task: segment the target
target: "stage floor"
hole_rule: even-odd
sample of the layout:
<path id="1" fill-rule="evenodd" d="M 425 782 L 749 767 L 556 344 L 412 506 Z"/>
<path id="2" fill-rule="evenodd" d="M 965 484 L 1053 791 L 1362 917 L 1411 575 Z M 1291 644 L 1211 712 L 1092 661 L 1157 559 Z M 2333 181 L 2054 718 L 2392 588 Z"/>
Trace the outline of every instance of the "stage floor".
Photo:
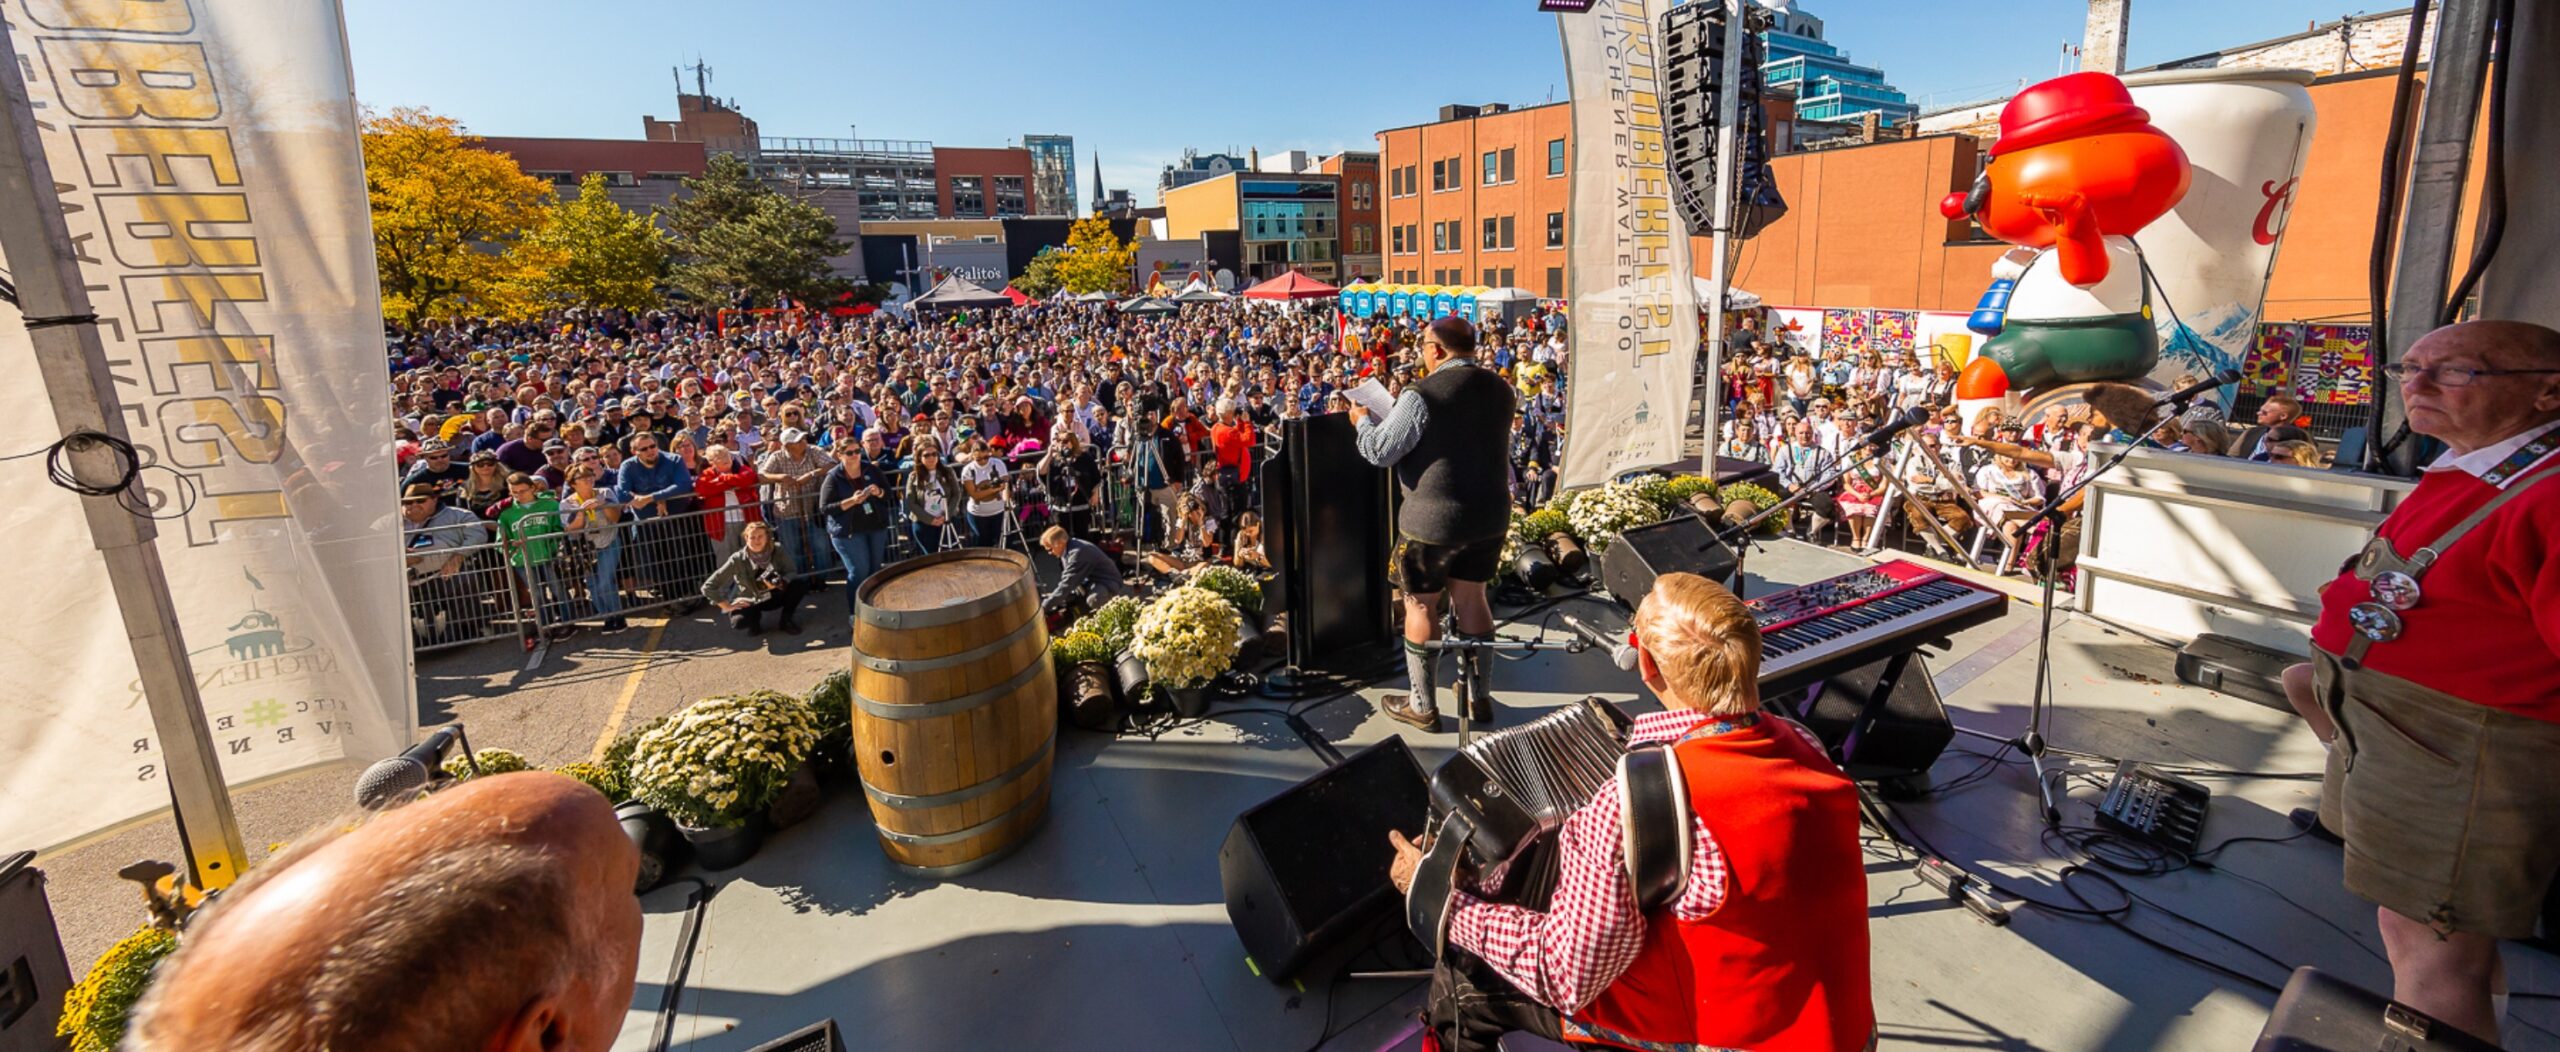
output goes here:
<path id="1" fill-rule="evenodd" d="M 1062 728 L 1049 823 L 1019 853 L 981 874 L 941 883 L 900 877 L 885 864 L 858 794 L 836 792 L 818 818 L 775 836 L 753 862 L 715 878 L 672 1026 L 672 1048 L 741 1050 L 831 1016 L 854 1049 L 1414 1049 L 1419 983 L 1369 981 L 1272 983 L 1253 974 L 1225 918 L 1215 855 L 1235 815 L 1323 767 L 1320 758 L 1267 701 L 1158 738 L 1110 739 Z M 1876 840 L 1867 855 L 1881 1048 L 2247 1049 L 2274 997 L 2157 950 L 2108 925 L 2020 908 L 2007 928 L 1988 926 L 1917 878 L 1895 848 Z M 2171 648 L 2068 615 L 2055 632 L 2053 744 L 2105 756 L 2263 772 L 2316 772 L 2321 750 L 2296 720 L 2250 702 L 2176 683 Z M 2258 951 L 2232 945 L 2144 905 L 2127 922 L 2144 933 L 2278 985 L 2291 965 L 2314 964 L 2368 987 L 2389 988 L 2371 908 L 2341 890 L 2338 849 L 2306 839 L 2230 846 L 2212 868 L 2123 881 L 2142 896 Z M 2045 901 L 2069 904 L 2024 765 L 2003 764 L 1972 784 L 1897 809 L 1936 848 Z M 2024 727 L 2036 656 L 2033 596 L 2004 581 L 2020 597 L 2001 620 L 1957 635 L 1952 653 L 1928 657 L 1958 724 L 2006 736 Z M 1589 694 L 1651 707 L 1639 684 L 1599 654 L 1542 653 L 1495 667 L 1504 722 Z M 2285 835 L 2287 810 L 2315 801 L 2313 782 L 2203 775 L 2214 794 L 2204 840 Z M 649 1049 L 669 969 L 681 942 L 688 883 L 651 893 L 638 987 L 618 1050 Z M 1308 709 L 1303 720 L 1344 753 L 1401 732 L 1429 768 L 1447 756 L 1455 734 L 1420 735 L 1377 714 L 1371 700 L 1402 676 L 1369 691 Z M 1843 553 L 1783 541 L 1751 559 L 1751 594 L 1835 575 L 1862 562 Z M 2510 1048 L 2560 1047 L 2560 1004 L 2519 999 L 2508 1020 Z M 2560 967 L 2545 953 L 2510 944 L 2506 956 L 2516 990 L 2560 992 Z M 1933 772 L 1945 784 L 1982 765 L 1990 743 L 1961 736 Z M 2099 785 L 2076 778 L 2065 822 L 2088 825 Z M 2105 903 L 2108 889 L 2074 879 L 2083 894 Z M 1503 631 L 1538 634 L 1537 616 Z M 1575 602 L 1613 624 L 1624 615 Z"/>

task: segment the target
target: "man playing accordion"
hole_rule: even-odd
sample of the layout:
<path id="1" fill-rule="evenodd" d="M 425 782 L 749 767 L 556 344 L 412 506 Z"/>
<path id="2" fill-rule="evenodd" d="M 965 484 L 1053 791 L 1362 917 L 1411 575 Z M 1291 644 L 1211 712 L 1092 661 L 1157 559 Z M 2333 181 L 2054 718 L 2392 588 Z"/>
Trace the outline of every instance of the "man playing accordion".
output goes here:
<path id="1" fill-rule="evenodd" d="M 1628 833 L 1620 783 L 1615 778 L 1565 821 L 1558 834 L 1559 874 L 1546 910 L 1489 902 L 1458 891 L 1449 909 L 1445 952 L 1431 991 L 1429 1018 L 1437 1041 L 1456 1052 L 1490 1050 L 1502 1033 L 1518 1029 L 1583 1047 L 1653 1050 L 1749 1049 L 1758 1052 L 1850 1052 L 1873 1044 L 1866 882 L 1858 838 L 1857 791 L 1804 728 L 1761 712 L 1757 684 L 1762 642 L 1752 614 L 1732 593 L 1698 575 L 1662 575 L 1635 614 L 1633 636 L 1643 680 L 1667 708 L 1634 721 L 1629 748 L 1667 747 L 1686 797 L 1689 832 L 1684 879 L 1663 906 L 1641 909 L 1630 873 Z M 1390 873 L 1400 892 L 1410 893 L 1422 851 L 1400 834 L 1391 834 L 1398 855 Z"/>

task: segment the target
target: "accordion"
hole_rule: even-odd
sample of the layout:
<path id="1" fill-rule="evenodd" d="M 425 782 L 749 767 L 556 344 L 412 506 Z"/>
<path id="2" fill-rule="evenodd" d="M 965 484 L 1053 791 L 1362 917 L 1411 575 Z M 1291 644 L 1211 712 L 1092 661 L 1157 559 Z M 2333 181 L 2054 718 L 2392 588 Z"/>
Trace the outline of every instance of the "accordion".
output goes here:
<path id="1" fill-rule="evenodd" d="M 1560 870 L 1554 833 L 1614 779 L 1622 779 L 1629 848 L 1625 858 L 1641 904 L 1648 909 L 1676 897 L 1686 875 L 1691 827 L 1685 788 L 1669 749 L 1640 747 L 1631 752 L 1626 744 L 1632 721 L 1609 702 L 1591 696 L 1517 727 L 1485 735 L 1463 747 L 1434 773 L 1430 783 L 1429 829 L 1433 839 L 1407 896 L 1408 926 L 1435 951 L 1442 945 L 1451 898 L 1460 888 L 1486 900 L 1544 909 Z"/>

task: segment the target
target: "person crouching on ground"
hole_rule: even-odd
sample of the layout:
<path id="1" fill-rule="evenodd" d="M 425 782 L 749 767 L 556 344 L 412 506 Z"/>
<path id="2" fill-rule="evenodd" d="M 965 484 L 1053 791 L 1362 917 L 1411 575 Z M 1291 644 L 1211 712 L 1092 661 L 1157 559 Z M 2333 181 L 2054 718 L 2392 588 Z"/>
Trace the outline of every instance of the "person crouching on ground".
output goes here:
<path id="1" fill-rule="evenodd" d="M 1613 777 L 1558 832 L 1559 878 L 1545 912 L 1454 894 L 1445 956 L 1431 987 L 1429 1018 L 1444 1045 L 1459 1052 L 1491 1049 L 1505 1031 L 1522 1030 L 1583 1047 L 1639 1049 L 1750 1049 L 1756 1052 L 1850 1052 L 1872 1046 L 1876 1026 L 1871 999 L 1866 886 L 1856 789 L 1801 726 L 1761 713 L 1757 685 L 1762 642 L 1751 612 L 1726 589 L 1694 574 L 1663 574 L 1635 613 L 1633 637 L 1643 680 L 1666 708 L 1635 720 L 1629 743 L 1667 742 L 1689 794 L 1693 844 L 1684 888 L 1668 906 L 1640 913 L 1624 861 L 1621 790 Z M 1401 834 L 1390 833 L 1397 856 L 1389 874 L 1400 892 L 1409 891 L 1421 851 Z"/>
<path id="2" fill-rule="evenodd" d="M 742 546 L 704 581 L 701 591 L 703 599 L 730 615 L 732 626 L 755 635 L 765 631 L 762 618 L 766 612 L 779 611 L 781 630 L 796 635 L 802 630 L 796 618 L 797 606 L 808 586 L 796 578 L 787 553 L 775 544 L 771 524 L 757 520 L 742 527 Z"/>

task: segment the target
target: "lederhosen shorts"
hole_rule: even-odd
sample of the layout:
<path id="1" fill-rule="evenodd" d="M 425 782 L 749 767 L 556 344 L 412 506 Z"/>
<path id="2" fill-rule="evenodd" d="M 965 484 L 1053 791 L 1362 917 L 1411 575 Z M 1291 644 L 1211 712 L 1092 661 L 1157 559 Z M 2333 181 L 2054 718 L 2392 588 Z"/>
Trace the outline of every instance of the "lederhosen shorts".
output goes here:
<path id="1" fill-rule="evenodd" d="M 2492 707 L 2485 699 L 2465 699 L 2362 666 L 2362 654 L 2397 635 L 2397 616 L 2381 617 L 2380 595 L 2357 609 L 2355 643 L 2344 656 L 2314 650 L 2314 700 L 2339 728 L 2324 774 L 2320 818 L 2345 841 L 2344 878 L 2348 890 L 2396 913 L 2445 931 L 2516 939 L 2534 934 L 2548 890 L 2560 872 L 2560 725 Z M 2423 572 L 2474 523 L 2467 523 L 2406 558 L 2379 536 L 2369 543 L 2353 572 L 2369 582 L 2386 573 L 2406 573 L 2413 606 Z M 2376 620 L 2388 622 L 2388 631 L 2366 631 Z M 2542 479 L 2518 482 L 2514 493 Z"/>

